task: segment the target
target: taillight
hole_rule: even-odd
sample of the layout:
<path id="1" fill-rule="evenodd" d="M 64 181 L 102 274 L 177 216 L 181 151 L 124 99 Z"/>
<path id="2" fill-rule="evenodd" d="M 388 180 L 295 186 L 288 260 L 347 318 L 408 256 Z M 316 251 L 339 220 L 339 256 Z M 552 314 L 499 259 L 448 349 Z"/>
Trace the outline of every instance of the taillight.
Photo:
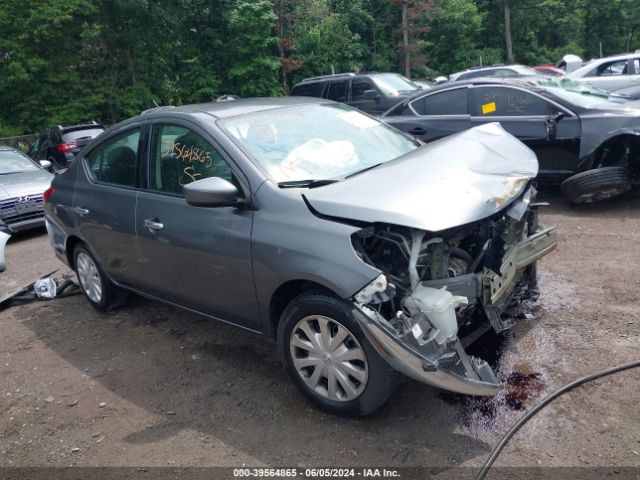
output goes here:
<path id="1" fill-rule="evenodd" d="M 74 142 L 69 142 L 67 143 L 63 143 L 57 146 L 58 151 L 65 153 L 70 152 L 72 148 L 76 147 L 78 145 Z"/>
<path id="2" fill-rule="evenodd" d="M 44 202 L 49 202 L 54 192 L 56 191 L 54 187 L 51 187 L 46 190 L 45 190 L 43 194 L 43 198 Z"/>

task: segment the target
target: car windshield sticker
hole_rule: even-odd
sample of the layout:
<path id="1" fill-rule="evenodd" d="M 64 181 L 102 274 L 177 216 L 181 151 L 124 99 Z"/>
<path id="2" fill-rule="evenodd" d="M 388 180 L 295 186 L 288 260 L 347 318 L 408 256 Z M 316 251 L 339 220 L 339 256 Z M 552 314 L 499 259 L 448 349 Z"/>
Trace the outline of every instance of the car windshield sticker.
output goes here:
<path id="1" fill-rule="evenodd" d="M 496 111 L 496 104 L 495 102 L 491 102 L 482 105 L 482 111 L 483 115 L 486 115 L 492 113 Z"/>
<path id="2" fill-rule="evenodd" d="M 338 119 L 339 118 L 360 129 L 364 129 L 376 126 L 379 124 L 377 121 L 367 116 L 355 111 L 351 112 L 346 112 L 338 115 Z"/>

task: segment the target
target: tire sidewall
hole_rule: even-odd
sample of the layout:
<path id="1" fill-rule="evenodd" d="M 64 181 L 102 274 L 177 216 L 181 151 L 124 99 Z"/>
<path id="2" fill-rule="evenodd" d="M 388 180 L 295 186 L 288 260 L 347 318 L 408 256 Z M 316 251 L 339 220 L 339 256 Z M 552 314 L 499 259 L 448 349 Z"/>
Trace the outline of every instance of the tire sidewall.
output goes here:
<path id="1" fill-rule="evenodd" d="M 395 373 L 375 350 L 360 327 L 352 312 L 353 305 L 348 302 L 326 294 L 315 294 L 303 294 L 293 300 L 285 310 L 279 323 L 277 339 L 279 354 L 287 372 L 293 381 L 300 390 L 323 410 L 341 415 L 354 416 L 363 416 L 371 413 L 385 403 L 395 387 Z M 327 399 L 312 391 L 300 376 L 293 364 L 290 347 L 290 339 L 293 329 L 300 320 L 311 315 L 320 315 L 328 317 L 337 322 L 347 329 L 360 344 L 365 354 L 368 370 L 368 378 L 366 387 L 358 397 L 349 401 L 341 402 Z"/>
<path id="2" fill-rule="evenodd" d="M 589 170 L 575 175 L 567 179 L 561 184 L 561 188 L 563 195 L 575 204 L 591 203 L 596 201 L 612 199 L 625 193 L 632 187 L 628 171 L 624 167 L 616 166 L 604 167 Z M 586 195 L 591 195 L 612 188 L 616 188 L 620 190 L 616 193 L 605 198 L 586 201 L 580 200 Z"/>

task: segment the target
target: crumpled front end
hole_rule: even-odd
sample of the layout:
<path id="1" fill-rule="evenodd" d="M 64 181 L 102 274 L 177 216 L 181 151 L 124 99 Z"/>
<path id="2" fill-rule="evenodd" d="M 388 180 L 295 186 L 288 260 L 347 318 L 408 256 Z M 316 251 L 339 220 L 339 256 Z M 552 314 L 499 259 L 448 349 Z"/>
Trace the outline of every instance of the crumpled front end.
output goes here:
<path id="1" fill-rule="evenodd" d="M 352 238 L 354 247 L 362 259 L 380 270 L 382 274 L 354 296 L 354 313 L 368 338 L 383 358 L 396 370 L 414 379 L 451 391 L 473 395 L 496 395 L 503 387 L 486 361 L 468 355 L 463 347 L 489 328 L 500 332 L 513 326 L 505 311 L 514 309 L 525 299 L 537 299 L 537 284 L 536 261 L 556 247 L 556 230 L 538 225 L 537 205 L 533 204 L 536 189 L 529 187 L 509 207 L 490 217 L 470 224 L 435 233 L 379 223 L 359 231 Z"/>

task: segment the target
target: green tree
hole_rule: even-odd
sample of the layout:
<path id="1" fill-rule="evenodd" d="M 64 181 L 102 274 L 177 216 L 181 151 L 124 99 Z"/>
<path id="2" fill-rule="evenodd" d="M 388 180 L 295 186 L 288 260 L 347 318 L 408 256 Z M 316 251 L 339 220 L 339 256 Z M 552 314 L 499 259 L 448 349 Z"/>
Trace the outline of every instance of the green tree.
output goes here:
<path id="1" fill-rule="evenodd" d="M 276 17 L 270 1 L 266 0 L 237 0 L 236 4 L 229 14 L 229 52 L 231 63 L 228 72 L 228 82 L 226 86 L 231 91 L 243 96 L 266 96 L 275 95 L 281 92 L 278 82 L 278 71 L 280 67 L 280 63 L 277 53 L 277 39 L 275 35 Z"/>

